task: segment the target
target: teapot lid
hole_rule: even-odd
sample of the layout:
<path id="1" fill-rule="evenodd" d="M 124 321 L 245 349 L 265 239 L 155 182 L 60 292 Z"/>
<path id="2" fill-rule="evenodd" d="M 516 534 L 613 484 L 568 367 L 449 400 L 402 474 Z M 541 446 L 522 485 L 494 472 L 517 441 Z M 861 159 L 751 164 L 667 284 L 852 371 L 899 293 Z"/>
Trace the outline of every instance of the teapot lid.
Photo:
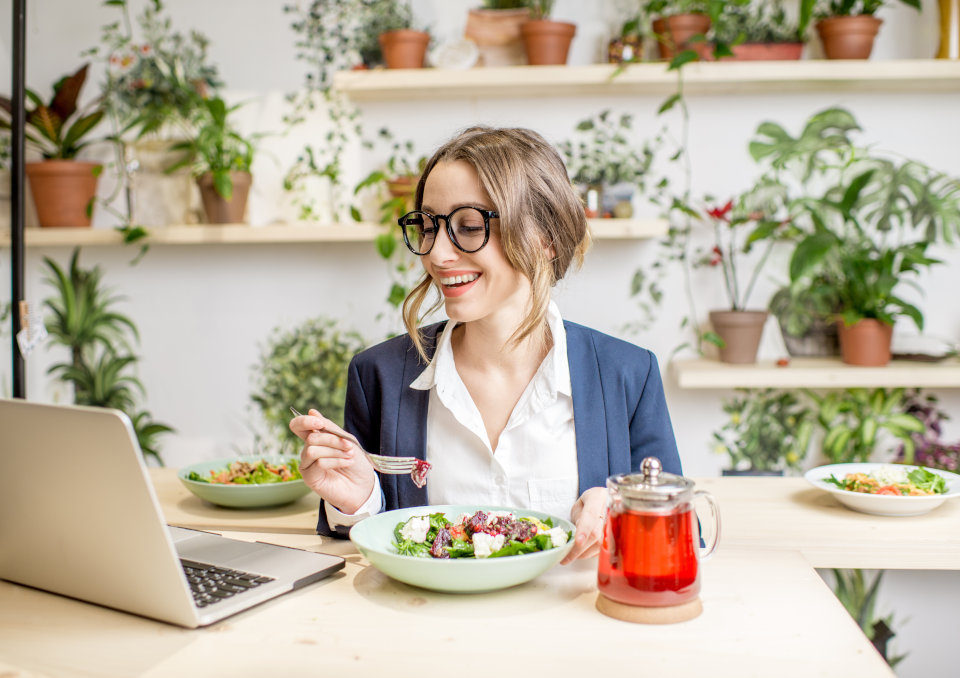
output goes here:
<path id="1" fill-rule="evenodd" d="M 650 456 L 643 459 L 640 473 L 616 475 L 609 480 L 617 486 L 618 491 L 626 498 L 660 502 L 673 501 L 689 493 L 694 488 L 694 482 L 679 475 L 663 472 L 661 462 L 655 457 Z"/>

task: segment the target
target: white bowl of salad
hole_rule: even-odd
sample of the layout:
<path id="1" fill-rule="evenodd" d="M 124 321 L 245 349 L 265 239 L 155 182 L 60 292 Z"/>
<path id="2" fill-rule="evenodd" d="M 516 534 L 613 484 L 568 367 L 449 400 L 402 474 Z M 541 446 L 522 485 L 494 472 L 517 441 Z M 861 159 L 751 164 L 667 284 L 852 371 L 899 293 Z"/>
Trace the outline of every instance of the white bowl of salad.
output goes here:
<path id="1" fill-rule="evenodd" d="M 303 480 L 299 470 L 299 458 L 291 456 L 254 455 L 201 462 L 178 469 L 178 477 L 183 485 L 198 497 L 216 505 L 234 508 L 261 508 L 286 504 L 297 500 L 310 492 Z"/>
<path id="2" fill-rule="evenodd" d="M 822 466 L 810 470 L 805 473 L 806 480 L 816 487 L 829 492 L 844 506 L 865 513 L 883 516 L 915 516 L 925 514 L 941 505 L 949 499 L 960 496 L 960 475 L 942 470 L 910 465 L 874 463 L 848 463 Z"/>
<path id="3" fill-rule="evenodd" d="M 469 593 L 495 590 L 517 585 L 531 580 L 553 567 L 570 551 L 575 527 L 570 521 L 537 511 L 504 507 L 472 505 L 439 505 L 408 508 L 385 512 L 363 520 L 351 528 L 350 539 L 372 565 L 394 579 L 422 588 L 455 593 Z"/>

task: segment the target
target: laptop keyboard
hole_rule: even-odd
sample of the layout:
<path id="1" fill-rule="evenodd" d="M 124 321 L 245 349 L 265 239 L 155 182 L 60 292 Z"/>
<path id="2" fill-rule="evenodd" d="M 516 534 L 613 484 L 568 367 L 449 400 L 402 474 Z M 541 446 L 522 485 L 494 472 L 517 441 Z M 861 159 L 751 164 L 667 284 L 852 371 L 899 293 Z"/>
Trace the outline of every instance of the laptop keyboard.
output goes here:
<path id="1" fill-rule="evenodd" d="M 185 573 L 195 602 L 198 607 L 205 607 L 258 587 L 263 584 L 274 581 L 273 578 L 247 572 L 181 559 L 181 563 Z"/>

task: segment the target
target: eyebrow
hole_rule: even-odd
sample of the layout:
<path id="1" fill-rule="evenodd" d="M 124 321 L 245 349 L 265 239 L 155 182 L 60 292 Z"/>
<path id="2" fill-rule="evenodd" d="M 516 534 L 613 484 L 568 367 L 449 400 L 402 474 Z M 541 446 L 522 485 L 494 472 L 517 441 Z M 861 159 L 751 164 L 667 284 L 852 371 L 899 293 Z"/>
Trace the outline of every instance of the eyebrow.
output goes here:
<path id="1" fill-rule="evenodd" d="M 448 213 L 452 213 L 453 211 L 462 207 L 472 207 L 487 210 L 492 210 L 495 208 L 485 205 L 483 202 L 478 201 L 474 202 L 468 202 L 458 203 L 452 206 Z M 420 209 L 435 215 L 436 211 L 426 204 L 422 204 Z"/>

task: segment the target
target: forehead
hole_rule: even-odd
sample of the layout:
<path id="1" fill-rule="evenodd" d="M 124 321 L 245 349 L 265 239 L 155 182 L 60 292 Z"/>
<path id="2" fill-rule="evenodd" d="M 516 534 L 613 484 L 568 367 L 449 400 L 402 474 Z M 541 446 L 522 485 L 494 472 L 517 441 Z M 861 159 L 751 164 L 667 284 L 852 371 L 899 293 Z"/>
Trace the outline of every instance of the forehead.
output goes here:
<path id="1" fill-rule="evenodd" d="M 482 186 L 477 172 L 471 164 L 464 160 L 438 162 L 428 175 L 424 185 L 423 206 L 442 212 L 463 205 L 493 206 L 490 198 Z"/>

